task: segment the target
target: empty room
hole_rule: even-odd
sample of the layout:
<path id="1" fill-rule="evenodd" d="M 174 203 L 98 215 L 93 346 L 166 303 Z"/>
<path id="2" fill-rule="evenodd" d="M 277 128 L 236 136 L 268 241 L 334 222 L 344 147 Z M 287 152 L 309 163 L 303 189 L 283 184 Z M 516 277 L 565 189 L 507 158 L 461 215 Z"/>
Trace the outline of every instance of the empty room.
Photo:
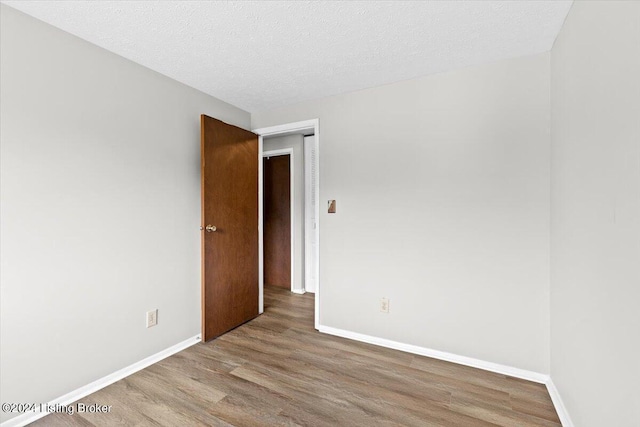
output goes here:
<path id="1" fill-rule="evenodd" d="M 413 426 L 640 427 L 640 220 L 640 1 L 525 0 L 495 1 L 0 1 L 0 426 Z"/>

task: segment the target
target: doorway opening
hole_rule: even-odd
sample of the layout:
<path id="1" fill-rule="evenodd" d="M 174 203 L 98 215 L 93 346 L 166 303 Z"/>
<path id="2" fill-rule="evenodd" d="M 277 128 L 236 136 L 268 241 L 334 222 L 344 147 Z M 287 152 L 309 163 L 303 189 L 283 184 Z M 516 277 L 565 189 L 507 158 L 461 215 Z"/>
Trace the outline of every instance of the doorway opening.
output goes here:
<path id="1" fill-rule="evenodd" d="M 296 187 L 301 184 L 296 179 L 296 158 L 293 147 L 289 148 L 272 150 L 270 145 L 289 142 L 275 137 L 274 139 L 265 139 L 262 161 L 263 169 L 263 235 L 264 285 L 269 286 L 275 286 L 288 289 L 295 293 L 304 293 L 304 284 L 299 281 L 299 258 L 304 256 L 297 240 L 300 240 L 298 211 L 300 211 L 300 198 Z M 292 134 L 291 143 L 296 143 L 296 136 Z"/>
<path id="2" fill-rule="evenodd" d="M 280 261 L 276 269 L 280 275 L 287 271 L 290 278 L 289 289 L 295 293 L 315 293 L 315 312 L 314 319 L 316 330 L 320 324 L 319 237 L 319 123 L 317 119 L 252 130 L 259 136 L 259 186 L 259 313 L 264 312 L 264 285 L 273 282 L 273 265 L 267 265 L 276 259 Z M 278 191 L 281 199 L 288 199 L 284 187 L 289 186 L 289 211 L 278 208 L 273 211 L 274 206 L 271 205 L 274 188 L 267 189 L 265 185 L 274 178 L 273 166 L 281 170 L 275 175 L 282 175 L 282 170 L 286 170 L 285 162 L 289 167 L 289 180 L 279 178 Z M 278 221 L 273 221 L 273 212 L 279 212 Z M 279 233 L 279 238 L 274 246 L 273 235 Z M 281 255 L 287 248 L 290 255 Z M 288 156 L 288 162 L 284 161 L 283 156 Z M 275 279 L 286 284 L 287 280 Z M 265 257 L 265 250 L 271 251 Z M 286 233 L 288 224 L 290 231 Z"/>

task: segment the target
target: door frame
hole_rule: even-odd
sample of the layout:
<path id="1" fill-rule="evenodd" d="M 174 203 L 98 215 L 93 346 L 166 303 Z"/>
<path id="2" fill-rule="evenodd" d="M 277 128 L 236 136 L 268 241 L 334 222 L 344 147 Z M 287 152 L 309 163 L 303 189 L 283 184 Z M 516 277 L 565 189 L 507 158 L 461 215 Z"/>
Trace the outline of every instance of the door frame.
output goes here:
<path id="1" fill-rule="evenodd" d="M 290 290 L 295 293 L 304 294 L 305 292 L 304 288 L 295 288 L 295 256 L 296 252 L 295 243 L 295 210 L 294 159 L 294 153 L 293 148 L 286 148 L 284 149 L 279 149 L 262 152 L 262 164 L 264 159 L 264 158 L 288 155 L 290 156 L 290 168 L 289 166 L 290 180 L 290 245 L 291 252 L 290 259 L 290 272 L 291 276 Z M 263 202 L 263 200 L 259 200 L 259 204 Z M 263 238 L 263 232 L 259 233 Z M 262 257 L 264 257 L 263 251 L 261 251 Z M 262 223 L 260 226 L 260 230 L 262 230 Z"/>
<path id="2" fill-rule="evenodd" d="M 255 129 L 251 130 L 259 136 L 258 159 L 259 166 L 258 175 L 258 193 L 259 201 L 258 205 L 259 229 L 259 313 L 264 313 L 264 283 L 263 234 L 263 167 L 262 163 L 263 145 L 263 138 L 267 136 L 284 136 L 288 134 L 307 132 L 312 132 L 315 136 L 315 150 L 316 154 L 315 161 L 315 189 L 317 197 L 315 209 L 316 223 L 315 233 L 317 248 L 315 259 L 316 265 L 316 284 L 314 318 L 315 329 L 319 329 L 320 321 L 321 293 L 320 270 L 320 204 L 318 201 L 320 194 L 320 173 L 319 164 L 320 152 L 319 148 L 320 142 L 319 120 L 315 119 L 302 121 Z"/>
<path id="3" fill-rule="evenodd" d="M 314 282 L 313 291 L 315 294 L 315 274 L 311 273 L 316 270 L 315 265 L 315 257 L 310 257 L 307 255 L 318 251 L 317 244 L 310 243 L 315 240 L 315 236 L 314 232 L 317 222 L 315 216 L 315 206 L 318 196 L 314 188 L 312 191 L 312 184 L 314 181 L 312 174 L 313 169 L 311 164 L 312 154 L 315 153 L 315 147 L 311 147 L 312 143 L 308 142 L 308 138 L 312 138 L 315 142 L 315 135 L 307 135 L 303 137 L 304 178 L 304 251 L 305 255 L 304 264 L 304 286 L 305 292 L 309 292 L 309 283 Z M 312 194 L 316 195 L 312 201 Z M 311 209 L 314 211 L 312 215 Z"/>

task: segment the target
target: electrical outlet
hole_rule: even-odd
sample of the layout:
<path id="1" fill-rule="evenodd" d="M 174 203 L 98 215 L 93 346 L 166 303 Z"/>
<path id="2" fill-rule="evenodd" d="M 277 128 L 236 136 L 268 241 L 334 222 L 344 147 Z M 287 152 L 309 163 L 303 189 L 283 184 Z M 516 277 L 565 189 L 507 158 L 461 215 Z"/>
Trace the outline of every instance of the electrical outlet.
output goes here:
<path id="1" fill-rule="evenodd" d="M 154 310 L 148 311 L 146 314 L 146 327 L 149 328 L 157 325 L 158 317 L 158 310 L 156 309 Z"/>
<path id="2" fill-rule="evenodd" d="M 383 297 L 380 302 L 380 311 L 384 313 L 389 313 L 389 299 Z"/>

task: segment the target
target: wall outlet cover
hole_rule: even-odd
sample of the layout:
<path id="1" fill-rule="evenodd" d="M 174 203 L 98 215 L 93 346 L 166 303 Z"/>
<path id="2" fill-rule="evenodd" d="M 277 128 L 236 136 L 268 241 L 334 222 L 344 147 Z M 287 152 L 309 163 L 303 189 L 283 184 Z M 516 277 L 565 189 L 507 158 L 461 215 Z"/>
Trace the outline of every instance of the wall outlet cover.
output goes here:
<path id="1" fill-rule="evenodd" d="M 389 299 L 383 297 L 380 302 L 380 311 L 384 313 L 389 313 Z"/>
<path id="2" fill-rule="evenodd" d="M 148 311 L 146 314 L 146 327 L 149 328 L 157 325 L 158 317 L 158 310 L 156 309 L 154 310 Z"/>

